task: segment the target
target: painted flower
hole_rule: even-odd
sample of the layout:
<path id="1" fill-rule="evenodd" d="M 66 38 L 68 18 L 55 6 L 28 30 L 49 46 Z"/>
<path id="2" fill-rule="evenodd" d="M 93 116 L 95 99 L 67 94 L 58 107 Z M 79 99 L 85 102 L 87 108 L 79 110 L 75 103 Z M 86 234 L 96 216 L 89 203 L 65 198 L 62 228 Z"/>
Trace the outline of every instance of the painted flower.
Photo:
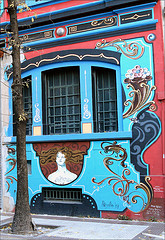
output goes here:
<path id="1" fill-rule="evenodd" d="M 140 78 L 145 79 L 146 77 L 151 75 L 150 70 L 149 72 L 147 68 L 141 68 L 140 65 L 136 65 L 133 69 L 129 69 L 126 74 L 126 76 L 125 74 L 126 78 L 132 79 L 136 78 Z"/>

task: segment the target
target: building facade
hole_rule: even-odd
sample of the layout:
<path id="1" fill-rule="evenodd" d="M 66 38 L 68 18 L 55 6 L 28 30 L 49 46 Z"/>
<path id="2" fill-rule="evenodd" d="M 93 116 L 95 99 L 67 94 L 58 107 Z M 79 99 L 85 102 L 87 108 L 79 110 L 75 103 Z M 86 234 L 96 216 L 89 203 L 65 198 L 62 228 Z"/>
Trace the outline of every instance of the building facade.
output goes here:
<path id="1" fill-rule="evenodd" d="M 18 7 L 18 20 L 20 40 L 22 41 L 21 56 L 21 69 L 24 86 L 23 93 L 25 110 L 28 114 L 26 147 L 29 178 L 29 193 L 31 212 L 36 213 L 113 218 L 117 218 L 119 214 L 133 219 L 144 219 L 148 220 L 152 218 L 162 220 L 164 216 L 165 131 L 165 92 L 163 27 L 161 1 L 151 0 L 124 0 L 120 1 L 110 0 L 81 0 L 36 1 L 24 0 Z M 5 177 L 1 184 L 3 189 L 3 210 L 14 210 L 17 189 L 15 118 L 14 120 L 11 88 L 12 82 L 12 68 L 10 52 L 10 24 L 6 1 L 2 1 L 1 14 L 1 37 L 0 42 L 2 51 L 1 64 L 1 104 L 3 109 L 1 117 L 2 155 L 2 173 Z"/>

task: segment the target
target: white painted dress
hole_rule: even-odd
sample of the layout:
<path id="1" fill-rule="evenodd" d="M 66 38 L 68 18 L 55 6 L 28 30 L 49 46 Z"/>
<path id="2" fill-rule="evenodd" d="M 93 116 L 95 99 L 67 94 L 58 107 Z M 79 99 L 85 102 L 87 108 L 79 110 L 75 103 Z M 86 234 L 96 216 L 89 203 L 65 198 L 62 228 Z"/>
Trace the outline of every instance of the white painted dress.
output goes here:
<path id="1" fill-rule="evenodd" d="M 71 172 L 66 169 L 66 166 L 58 166 L 58 170 L 57 171 L 52 173 L 48 176 L 48 180 L 49 180 L 54 183 L 56 184 L 63 185 L 68 184 L 73 181 L 77 178 L 77 175 Z"/>

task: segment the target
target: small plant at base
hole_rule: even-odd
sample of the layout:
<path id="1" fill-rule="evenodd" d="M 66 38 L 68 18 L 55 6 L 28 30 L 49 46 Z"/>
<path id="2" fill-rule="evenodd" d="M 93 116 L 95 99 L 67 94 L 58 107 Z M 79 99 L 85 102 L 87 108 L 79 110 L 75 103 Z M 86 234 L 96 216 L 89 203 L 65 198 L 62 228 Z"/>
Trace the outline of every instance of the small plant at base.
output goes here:
<path id="1" fill-rule="evenodd" d="M 152 222 L 157 222 L 157 220 L 154 216 L 150 216 L 152 217 L 148 220 Z"/>
<path id="2" fill-rule="evenodd" d="M 131 220 L 128 216 L 124 215 L 118 215 L 118 219 L 121 220 Z"/>

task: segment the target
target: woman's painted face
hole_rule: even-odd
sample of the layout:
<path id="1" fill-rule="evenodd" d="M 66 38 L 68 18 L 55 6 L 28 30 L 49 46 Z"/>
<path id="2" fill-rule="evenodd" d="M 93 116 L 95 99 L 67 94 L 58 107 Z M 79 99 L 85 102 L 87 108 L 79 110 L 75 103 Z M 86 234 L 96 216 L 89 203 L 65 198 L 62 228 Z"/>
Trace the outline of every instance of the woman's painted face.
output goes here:
<path id="1" fill-rule="evenodd" d="M 66 159 L 64 154 L 60 152 L 57 153 L 56 161 L 58 165 L 64 165 Z"/>

